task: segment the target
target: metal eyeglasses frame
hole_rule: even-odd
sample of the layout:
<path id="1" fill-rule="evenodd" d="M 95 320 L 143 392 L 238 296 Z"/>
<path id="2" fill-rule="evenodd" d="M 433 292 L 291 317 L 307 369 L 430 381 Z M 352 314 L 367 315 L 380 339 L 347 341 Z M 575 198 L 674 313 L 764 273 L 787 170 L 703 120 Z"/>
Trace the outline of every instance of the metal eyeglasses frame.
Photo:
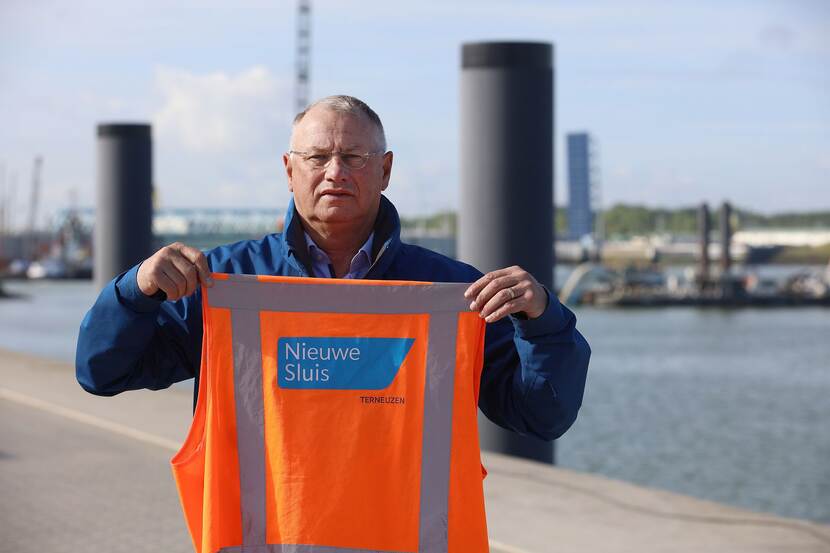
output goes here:
<path id="1" fill-rule="evenodd" d="M 340 158 L 342 164 L 351 169 L 359 170 L 365 167 L 369 158 L 375 155 L 382 155 L 386 153 L 382 151 L 368 152 L 362 154 L 350 152 L 309 152 L 290 150 L 287 154 L 297 154 L 306 163 L 317 169 L 325 169 L 331 162 L 335 156 Z M 349 162 L 345 156 L 349 156 L 353 161 Z M 312 159 L 319 156 L 320 160 Z M 353 164 L 358 160 L 357 165 Z"/>

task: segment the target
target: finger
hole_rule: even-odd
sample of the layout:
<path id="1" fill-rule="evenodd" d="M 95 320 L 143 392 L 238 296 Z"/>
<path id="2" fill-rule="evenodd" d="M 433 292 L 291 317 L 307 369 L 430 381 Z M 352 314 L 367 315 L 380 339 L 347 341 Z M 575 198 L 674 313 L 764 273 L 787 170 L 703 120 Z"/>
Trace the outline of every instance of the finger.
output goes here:
<path id="1" fill-rule="evenodd" d="M 474 299 L 471 305 L 472 310 L 480 309 L 485 305 L 495 296 L 501 291 L 515 286 L 522 281 L 521 275 L 509 274 L 494 279 L 484 287 Z M 511 299 L 509 296 L 507 299 Z"/>
<path id="2" fill-rule="evenodd" d="M 484 275 L 472 284 L 468 288 L 465 292 L 465 297 L 469 299 L 476 297 L 482 289 L 494 279 L 509 273 L 513 268 L 505 268 L 490 272 Z"/>
<path id="3" fill-rule="evenodd" d="M 166 295 L 168 300 L 175 301 L 180 298 L 179 287 L 174 278 L 171 278 L 171 276 L 161 268 L 159 268 L 155 278 L 157 284 L 160 290 L 162 290 Z"/>
<path id="4" fill-rule="evenodd" d="M 499 291 L 480 309 L 480 316 L 485 319 L 496 312 L 503 306 L 509 304 L 510 309 L 516 308 L 510 313 L 521 311 L 526 302 L 527 283 L 522 283 L 510 288 L 506 288 Z"/>
<path id="5" fill-rule="evenodd" d="M 213 285 L 213 280 L 207 260 L 203 252 L 196 248 L 182 245 L 180 251 L 184 257 L 190 261 L 197 268 L 199 282 L 209 287 Z"/>
<path id="6" fill-rule="evenodd" d="M 171 255 L 170 261 L 184 279 L 185 283 L 185 290 L 183 295 L 187 296 L 193 293 L 198 286 L 198 271 L 195 265 L 182 255 L 175 253 Z"/>
<path id="7" fill-rule="evenodd" d="M 173 284 L 175 287 L 174 294 L 177 300 L 178 299 L 185 296 L 187 291 L 187 283 L 186 278 L 183 273 L 179 270 L 171 259 L 166 259 L 164 263 L 160 264 L 160 268 Z"/>
<path id="8" fill-rule="evenodd" d="M 529 295 L 530 287 L 528 283 L 523 283 L 514 287 L 515 297 L 506 301 L 501 301 L 499 294 L 490 301 L 485 307 L 479 315 L 488 322 L 495 322 L 506 316 L 524 311 L 527 307 Z"/>
<path id="9" fill-rule="evenodd" d="M 488 323 L 494 323 L 509 315 L 522 311 L 522 299 L 515 299 L 507 302 L 503 304 L 496 310 L 484 317 L 485 321 Z"/>

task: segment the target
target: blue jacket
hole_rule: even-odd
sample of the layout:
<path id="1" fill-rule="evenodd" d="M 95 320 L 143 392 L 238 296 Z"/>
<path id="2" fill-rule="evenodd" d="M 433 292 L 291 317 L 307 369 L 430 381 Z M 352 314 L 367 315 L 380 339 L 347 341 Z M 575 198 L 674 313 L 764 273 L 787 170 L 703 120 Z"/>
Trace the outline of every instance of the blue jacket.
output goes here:
<path id="1" fill-rule="evenodd" d="M 202 334 L 201 292 L 175 302 L 145 296 L 136 285 L 137 266 L 115 278 L 105 287 L 81 324 L 76 353 L 76 375 L 81 387 L 94 394 L 108 396 L 132 389 L 163 389 L 176 382 L 199 376 Z M 543 315 L 533 320 L 512 317 L 487 325 L 484 364 L 480 388 L 479 407 L 490 420 L 507 429 L 546 440 L 555 439 L 567 430 L 575 420 L 582 400 L 590 352 L 588 344 L 575 327 L 575 315 L 550 294 L 549 304 Z M 420 247 L 400 242 L 400 220 L 394 207 L 384 196 L 376 223 L 372 265 L 366 277 L 372 279 L 447 282 L 473 282 L 482 275 L 473 267 Z M 209 266 L 215 272 L 296 276 L 311 276 L 311 264 L 301 226 L 292 203 L 289 207 L 283 233 L 215 248 L 206 253 Z"/>

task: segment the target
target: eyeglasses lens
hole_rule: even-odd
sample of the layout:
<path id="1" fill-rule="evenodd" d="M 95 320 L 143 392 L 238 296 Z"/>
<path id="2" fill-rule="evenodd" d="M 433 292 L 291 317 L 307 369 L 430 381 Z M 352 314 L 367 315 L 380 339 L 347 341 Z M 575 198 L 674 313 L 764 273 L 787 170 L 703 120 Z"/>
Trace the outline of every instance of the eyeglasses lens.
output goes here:
<path id="1" fill-rule="evenodd" d="M 335 156 L 340 158 L 340 162 L 344 165 L 352 169 L 362 169 L 366 164 L 368 156 L 358 154 L 338 152 L 340 153 L 322 153 L 309 155 L 304 157 L 306 162 L 316 169 L 321 169 L 326 168 Z"/>

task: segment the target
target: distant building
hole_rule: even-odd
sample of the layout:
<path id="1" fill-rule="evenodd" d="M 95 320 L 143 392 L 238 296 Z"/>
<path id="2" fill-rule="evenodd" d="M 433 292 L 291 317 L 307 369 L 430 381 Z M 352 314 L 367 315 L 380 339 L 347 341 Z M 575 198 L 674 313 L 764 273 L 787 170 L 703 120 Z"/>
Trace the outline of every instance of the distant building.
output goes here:
<path id="1" fill-rule="evenodd" d="M 740 230 L 733 235 L 733 242 L 752 247 L 773 247 L 777 246 L 800 247 L 819 247 L 830 244 L 830 229 L 817 229 L 767 228 L 765 229 L 754 229 Z"/>
<path id="2" fill-rule="evenodd" d="M 579 240 L 588 235 L 592 235 L 594 223 L 591 200 L 592 196 L 591 141 L 588 133 L 569 133 L 567 137 L 567 163 L 569 196 L 568 215 L 568 239 L 573 240 Z"/>
<path id="3" fill-rule="evenodd" d="M 246 239 L 255 239 L 267 234 L 282 231 L 286 208 L 155 208 L 153 214 L 152 224 L 155 249 L 176 241 L 203 249 Z M 422 229 L 404 229 L 401 236 L 409 243 L 423 246 L 454 258 L 456 251 L 455 237 L 452 230 L 446 222 L 443 227 L 433 232 L 426 232 Z M 95 221 L 95 208 L 81 208 L 60 211 L 54 221 L 51 233 L 43 232 L 43 242 L 48 244 L 50 236 L 63 226 L 69 216 L 77 220 L 80 234 L 91 238 Z M 9 258 L 19 257 L 24 240 L 12 241 L 10 237 L 0 236 L 0 260 L 5 256 Z"/>
<path id="4" fill-rule="evenodd" d="M 246 239 L 258 238 L 266 234 L 281 231 L 286 209 L 276 208 L 232 208 L 155 208 L 153 214 L 152 225 L 155 248 L 177 241 L 206 250 L 219 245 Z M 95 208 L 81 208 L 73 210 L 64 210 L 58 213 L 54 223 L 58 228 L 70 214 L 79 220 L 81 230 L 85 233 L 91 235 L 95 220 Z"/>

